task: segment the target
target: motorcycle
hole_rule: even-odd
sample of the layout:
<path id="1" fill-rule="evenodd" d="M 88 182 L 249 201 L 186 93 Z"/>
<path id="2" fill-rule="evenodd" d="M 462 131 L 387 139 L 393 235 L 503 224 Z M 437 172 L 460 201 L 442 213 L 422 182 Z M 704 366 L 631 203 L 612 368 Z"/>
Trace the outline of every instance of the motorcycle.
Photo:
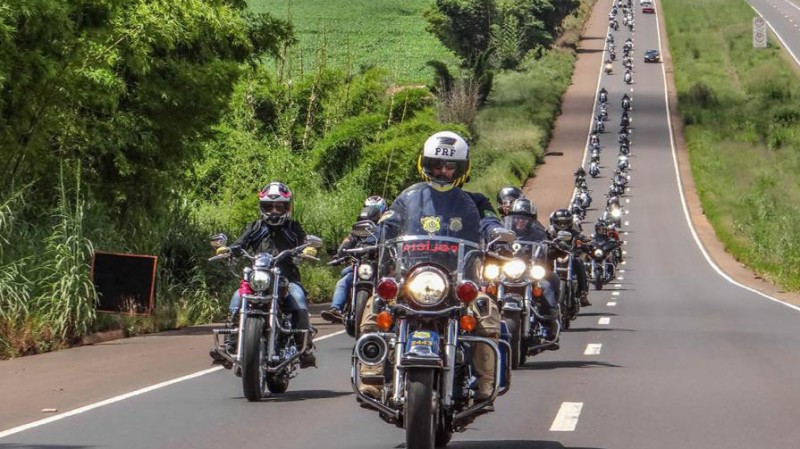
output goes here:
<path id="1" fill-rule="evenodd" d="M 577 274 L 573 272 L 573 260 L 579 256 L 575 253 L 579 250 L 582 242 L 575 239 L 570 231 L 559 231 L 552 247 L 556 249 L 561 255 L 553 260 L 553 269 L 560 279 L 559 284 L 559 302 L 561 309 L 561 327 L 564 329 L 569 329 L 572 320 L 576 319 L 580 309 L 580 300 L 577 296 L 578 288 Z"/>
<path id="2" fill-rule="evenodd" d="M 629 97 L 623 97 L 623 99 L 621 101 L 621 106 L 624 111 L 629 111 L 631 108 L 631 101 Z"/>
<path id="3" fill-rule="evenodd" d="M 613 66 L 610 60 L 605 63 L 604 68 L 605 72 L 607 75 L 611 75 L 613 71 Z"/>
<path id="4" fill-rule="evenodd" d="M 353 338 L 358 338 L 360 333 L 360 326 L 367 300 L 373 295 L 375 280 L 376 262 L 375 258 L 377 250 L 377 245 L 368 245 L 344 250 L 344 255 L 329 262 L 328 265 L 333 266 L 348 262 L 353 274 L 353 282 L 343 309 L 342 315 L 346 333 Z M 365 222 L 358 222 L 353 227 L 353 232 L 357 237 L 364 238 L 370 237 L 374 231 L 373 227 L 368 226 Z"/>
<path id="5" fill-rule="evenodd" d="M 242 256 L 253 264 L 244 268 L 239 290 L 242 300 L 237 328 L 213 329 L 214 349 L 242 380 L 243 393 L 248 401 L 258 401 L 272 393 L 284 393 L 288 388 L 290 379 L 296 376 L 299 368 L 299 357 L 311 346 L 309 333 L 316 331 L 305 329 L 292 329 L 291 314 L 284 310 L 282 304 L 288 296 L 288 280 L 282 276 L 277 265 L 286 258 L 293 257 L 304 259 L 320 260 L 302 253 L 306 247 L 318 248 L 322 247 L 322 239 L 309 235 L 303 245 L 283 251 L 276 255 L 265 253 L 249 254 L 245 249 L 238 249 Z M 236 353 L 230 353 L 228 345 L 220 344 L 220 335 L 237 335 L 238 344 Z M 227 242 L 227 236 L 219 234 L 212 237 L 212 247 L 223 247 Z M 209 261 L 234 258 L 231 251 L 211 257 Z"/>
<path id="6" fill-rule="evenodd" d="M 625 172 L 630 169 L 630 163 L 627 155 L 619 155 L 618 158 L 618 162 L 617 167 L 620 171 L 621 172 Z"/>
<path id="7" fill-rule="evenodd" d="M 594 129 L 595 133 L 604 133 L 605 129 L 605 127 L 604 122 L 601 120 L 603 119 L 599 119 L 595 121 L 595 125 Z"/>
<path id="8" fill-rule="evenodd" d="M 596 290 L 601 290 L 604 284 L 611 282 L 615 276 L 616 264 L 614 260 L 616 250 L 620 243 L 611 239 L 596 239 L 592 241 L 589 252 L 592 256 L 590 261 L 589 278 Z"/>
<path id="9" fill-rule="evenodd" d="M 625 83 L 630 84 L 632 83 L 632 74 L 630 70 L 626 70 L 623 76 L 623 79 Z"/>
<path id="10" fill-rule="evenodd" d="M 533 356 L 552 346 L 558 340 L 560 333 L 560 310 L 551 311 L 545 299 L 542 282 L 545 282 L 547 262 L 547 246 L 543 243 L 518 240 L 512 246 L 514 252 L 513 257 L 501 264 L 487 264 L 484 270 L 484 278 L 496 285 L 498 299 L 502 304 L 502 315 L 507 325 L 510 336 L 510 355 L 512 370 L 524 365 L 528 356 Z M 555 322 L 555 330 L 550 339 L 546 338 L 547 321 Z"/>
<path id="11" fill-rule="evenodd" d="M 590 164 L 588 172 L 593 178 L 596 178 L 600 173 L 599 165 L 596 161 L 592 161 Z"/>
<path id="12" fill-rule="evenodd" d="M 380 246 L 374 313 L 378 330 L 362 334 L 353 348 L 351 379 L 353 389 L 362 406 L 378 411 L 384 421 L 405 429 L 405 448 L 412 449 L 442 447 L 450 441 L 454 432 L 461 432 L 479 416 L 494 410 L 491 406 L 496 397 L 507 392 L 510 386 L 509 346 L 505 327 L 501 322 L 501 338 L 497 344 L 492 339 L 470 335 L 478 322 L 468 311 L 468 307 L 474 300 L 485 301 L 479 296 L 484 258 L 498 256 L 487 249 L 496 243 L 513 244 L 515 233 L 498 227 L 492 231 L 492 239 L 487 247 L 459 238 L 431 235 L 402 235 L 387 238 Z M 477 378 L 471 359 L 472 345 L 485 345 L 495 354 L 494 381 L 491 397 L 482 401 L 476 401 Z M 363 385 L 374 385 L 379 391 L 379 399 L 362 393 Z M 383 373 L 376 379 L 360 374 L 365 370 L 381 368 Z M 412 229 L 419 224 L 403 224 L 399 229 Z"/>

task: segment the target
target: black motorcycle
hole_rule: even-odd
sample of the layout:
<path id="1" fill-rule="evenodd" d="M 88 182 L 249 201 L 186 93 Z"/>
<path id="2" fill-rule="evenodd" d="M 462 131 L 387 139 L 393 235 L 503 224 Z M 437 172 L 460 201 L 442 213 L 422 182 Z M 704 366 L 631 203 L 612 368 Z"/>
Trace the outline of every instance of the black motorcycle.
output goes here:
<path id="1" fill-rule="evenodd" d="M 553 260 L 553 269 L 560 279 L 559 288 L 559 302 L 561 309 L 561 323 L 563 329 L 569 329 L 572 320 L 576 319 L 580 309 L 580 299 L 577 294 L 579 289 L 577 273 L 573 272 L 574 259 L 579 256 L 577 253 L 582 242 L 576 240 L 569 231 L 559 231 L 555 240 L 550 246 L 560 255 Z"/>
<path id="2" fill-rule="evenodd" d="M 497 297 L 502 305 L 502 316 L 507 325 L 510 336 L 511 354 L 511 368 L 515 369 L 524 364 L 528 356 L 536 355 L 553 345 L 559 338 L 561 327 L 559 309 L 551 310 L 544 296 L 543 284 L 546 280 L 548 262 L 547 255 L 547 244 L 519 240 L 512 245 L 513 257 L 500 264 L 487 264 L 484 270 L 484 277 L 497 285 Z M 552 335 L 546 336 L 545 331 L 549 321 L 555 323 L 555 329 Z"/>
<path id="3" fill-rule="evenodd" d="M 328 265 L 335 266 L 348 262 L 353 276 L 353 281 L 348 293 L 348 297 L 342 311 L 342 315 L 346 333 L 353 338 L 358 338 L 360 333 L 360 326 L 366 304 L 369 298 L 373 295 L 376 279 L 377 257 L 377 245 L 365 245 L 343 251 L 344 256 L 331 260 Z M 356 223 L 353 228 L 354 235 L 362 239 L 374 236 L 375 225 L 368 221 Z"/>
<path id="4" fill-rule="evenodd" d="M 239 290 L 242 300 L 237 328 L 214 329 L 214 351 L 226 361 L 236 375 L 241 377 L 244 395 L 248 401 L 257 401 L 273 393 L 284 393 L 288 388 L 290 379 L 296 375 L 299 368 L 299 359 L 303 352 L 310 348 L 310 329 L 292 329 L 290 313 L 284 310 L 283 304 L 288 296 L 288 281 L 279 271 L 277 264 L 288 257 L 294 257 L 318 260 L 301 252 L 307 247 L 320 248 L 323 242 L 318 237 L 308 236 L 305 243 L 295 248 L 283 251 L 276 255 L 265 253 L 252 255 L 239 248 L 237 257 L 248 259 L 252 264 L 244 268 Z M 219 343 L 219 335 L 238 335 L 237 351 L 231 354 L 229 345 Z M 212 246 L 218 248 L 226 245 L 227 238 L 223 233 L 212 237 Z M 209 261 L 234 258 L 233 254 L 229 252 L 210 257 Z"/>

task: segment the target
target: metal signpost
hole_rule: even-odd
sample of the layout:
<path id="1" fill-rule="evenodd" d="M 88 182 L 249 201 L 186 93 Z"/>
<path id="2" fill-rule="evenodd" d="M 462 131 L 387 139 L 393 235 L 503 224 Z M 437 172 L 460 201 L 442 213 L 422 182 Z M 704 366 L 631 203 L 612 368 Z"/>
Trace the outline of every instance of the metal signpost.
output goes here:
<path id="1" fill-rule="evenodd" d="M 763 17 L 758 16 L 753 19 L 753 48 L 767 48 L 767 27 L 766 22 Z"/>

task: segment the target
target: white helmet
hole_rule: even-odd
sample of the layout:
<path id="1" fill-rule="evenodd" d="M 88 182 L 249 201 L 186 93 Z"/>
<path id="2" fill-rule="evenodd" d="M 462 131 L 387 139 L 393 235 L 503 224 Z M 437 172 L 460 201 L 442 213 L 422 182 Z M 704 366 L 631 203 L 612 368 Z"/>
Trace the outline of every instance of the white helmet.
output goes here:
<path id="1" fill-rule="evenodd" d="M 467 181 L 470 169 L 468 144 L 463 138 L 454 132 L 442 131 L 433 135 L 426 140 L 423 151 L 418 160 L 418 170 L 423 179 L 438 190 L 448 190 L 454 187 L 459 187 Z M 456 170 L 451 177 L 443 178 L 434 175 L 433 170 L 443 166 Z"/>

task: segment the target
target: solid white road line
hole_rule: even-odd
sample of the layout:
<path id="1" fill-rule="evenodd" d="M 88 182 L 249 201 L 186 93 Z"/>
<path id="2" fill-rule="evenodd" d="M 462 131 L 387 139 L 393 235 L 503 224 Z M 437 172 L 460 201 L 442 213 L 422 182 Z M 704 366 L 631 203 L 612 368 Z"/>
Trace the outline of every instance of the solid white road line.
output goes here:
<path id="1" fill-rule="evenodd" d="M 596 355 L 600 354 L 602 346 L 602 344 L 587 344 L 587 346 L 584 352 L 584 355 Z"/>
<path id="2" fill-rule="evenodd" d="M 29 423 L 0 432 L 0 439 L 21 432 L 38 427 L 76 415 L 137 396 L 175 384 L 192 379 L 224 369 L 221 365 L 205 370 L 143 388 L 98 402 L 40 420 Z M 321 337 L 315 339 L 316 342 L 339 335 L 346 331 L 342 330 L 337 332 Z"/>
<path id="3" fill-rule="evenodd" d="M 574 431 L 577 425 L 583 405 L 583 402 L 563 402 L 549 430 L 552 431 Z"/>
<path id="4" fill-rule="evenodd" d="M 598 324 L 601 325 L 609 325 L 610 323 L 610 317 L 601 317 L 600 319 L 599 317 Z"/>

